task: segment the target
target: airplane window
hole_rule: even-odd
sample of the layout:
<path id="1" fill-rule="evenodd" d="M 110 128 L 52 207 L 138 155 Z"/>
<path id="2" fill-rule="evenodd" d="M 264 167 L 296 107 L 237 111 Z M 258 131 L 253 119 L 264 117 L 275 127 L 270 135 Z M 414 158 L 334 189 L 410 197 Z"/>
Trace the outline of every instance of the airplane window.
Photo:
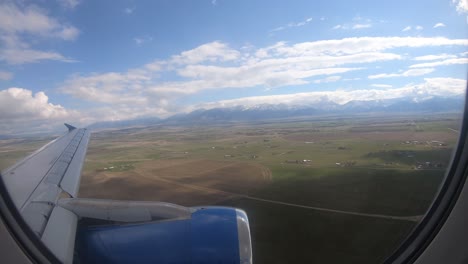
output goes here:
<path id="1" fill-rule="evenodd" d="M 157 262 L 167 263 L 376 263 L 393 260 L 394 253 L 421 229 L 444 190 L 462 129 L 468 71 L 467 32 L 468 3 L 464 0 L 428 1 L 277 1 L 147 1 L 143 2 L 68 0 L 44 2 L 6 0 L 0 3 L 0 158 L 2 191 L 20 219 L 18 223 L 58 260 L 67 263 Z"/>

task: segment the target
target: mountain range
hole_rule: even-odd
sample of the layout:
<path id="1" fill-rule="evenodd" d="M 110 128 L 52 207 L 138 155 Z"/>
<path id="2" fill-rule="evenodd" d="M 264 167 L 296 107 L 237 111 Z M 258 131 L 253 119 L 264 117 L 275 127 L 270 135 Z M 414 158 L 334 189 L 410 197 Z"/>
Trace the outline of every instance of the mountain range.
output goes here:
<path id="1" fill-rule="evenodd" d="M 180 125 L 203 124 L 234 122 L 242 121 L 247 122 L 251 122 L 272 119 L 310 117 L 326 115 L 338 115 L 347 116 L 355 114 L 376 113 L 384 114 L 425 113 L 447 113 L 451 112 L 462 113 L 464 105 L 464 97 L 433 97 L 423 100 L 417 100 L 406 98 L 366 101 L 353 101 L 343 104 L 339 104 L 332 102 L 321 103 L 310 105 L 265 104 L 261 104 L 253 106 L 239 106 L 220 108 L 202 109 L 198 109 L 189 113 L 177 114 L 165 119 L 161 119 L 153 117 L 119 121 L 110 121 L 94 123 L 88 127 L 92 129 L 115 128 L 120 128 L 132 126 L 144 126 L 160 124 L 163 125 Z"/>

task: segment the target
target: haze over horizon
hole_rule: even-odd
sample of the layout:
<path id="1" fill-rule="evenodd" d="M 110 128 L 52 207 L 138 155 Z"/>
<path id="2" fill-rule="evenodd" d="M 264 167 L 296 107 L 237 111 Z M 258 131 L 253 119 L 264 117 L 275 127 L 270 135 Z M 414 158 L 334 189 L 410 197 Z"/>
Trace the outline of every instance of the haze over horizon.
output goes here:
<path id="1" fill-rule="evenodd" d="M 371 1 L 314 3 L 310 1 L 299 1 L 294 4 L 278 1 L 238 1 L 234 2 L 215 0 L 185 2 L 175 1 L 150 1 L 146 2 L 63 0 L 41 2 L 8 0 L 0 3 L 0 109 L 2 134 L 15 133 L 27 129 L 45 130 L 62 126 L 64 121 L 83 126 L 98 121 L 121 120 L 153 116 L 162 118 L 196 109 L 239 106 L 250 107 L 263 104 L 303 105 L 327 102 L 342 104 L 355 100 L 363 101 L 402 98 L 425 100 L 435 97 L 461 96 L 465 93 L 468 58 L 467 18 L 468 12 L 468 0 L 424 1 L 394 1 L 390 3 L 378 3 Z"/>

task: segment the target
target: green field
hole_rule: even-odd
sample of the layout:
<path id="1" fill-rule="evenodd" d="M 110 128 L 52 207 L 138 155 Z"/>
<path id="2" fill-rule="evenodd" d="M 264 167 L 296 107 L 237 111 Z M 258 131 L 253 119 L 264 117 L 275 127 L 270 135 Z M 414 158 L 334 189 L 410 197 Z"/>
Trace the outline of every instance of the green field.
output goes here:
<path id="1" fill-rule="evenodd" d="M 188 206 L 201 205 L 224 205 L 245 209 L 250 219 L 255 263 L 373 263 L 384 260 L 396 247 L 421 218 L 430 204 L 443 178 L 458 136 L 459 116 L 447 114 L 435 116 L 398 116 L 390 118 L 381 116 L 329 117 L 318 119 L 277 120 L 258 123 L 233 123 L 209 126 L 158 126 L 96 132 L 92 135 L 83 172 L 80 197 L 164 201 Z M 16 144 L 16 149 L 0 142 L 0 160 L 5 160 L 2 165 L 13 162 L 16 157 L 27 152 L 39 142 Z"/>

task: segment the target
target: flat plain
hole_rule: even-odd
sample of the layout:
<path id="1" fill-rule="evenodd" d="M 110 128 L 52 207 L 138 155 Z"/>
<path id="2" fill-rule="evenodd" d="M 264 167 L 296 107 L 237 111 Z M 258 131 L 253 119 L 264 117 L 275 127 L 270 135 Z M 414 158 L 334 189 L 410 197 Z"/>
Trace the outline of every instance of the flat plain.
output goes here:
<path id="1" fill-rule="evenodd" d="M 253 123 L 233 123 L 197 126 L 156 126 L 100 131 L 92 134 L 82 175 L 80 197 L 134 200 L 163 201 L 187 206 L 220 205 L 239 207 L 246 211 L 250 221 L 255 263 L 375 263 L 384 260 L 406 236 L 423 216 L 435 195 L 449 165 L 452 152 L 458 138 L 459 114 L 439 115 L 405 115 L 389 117 L 368 115 L 349 117 L 327 117 L 311 119 L 275 120 Z M 45 140 L 18 142 L 0 141 L 0 158 L 3 169 Z"/>

